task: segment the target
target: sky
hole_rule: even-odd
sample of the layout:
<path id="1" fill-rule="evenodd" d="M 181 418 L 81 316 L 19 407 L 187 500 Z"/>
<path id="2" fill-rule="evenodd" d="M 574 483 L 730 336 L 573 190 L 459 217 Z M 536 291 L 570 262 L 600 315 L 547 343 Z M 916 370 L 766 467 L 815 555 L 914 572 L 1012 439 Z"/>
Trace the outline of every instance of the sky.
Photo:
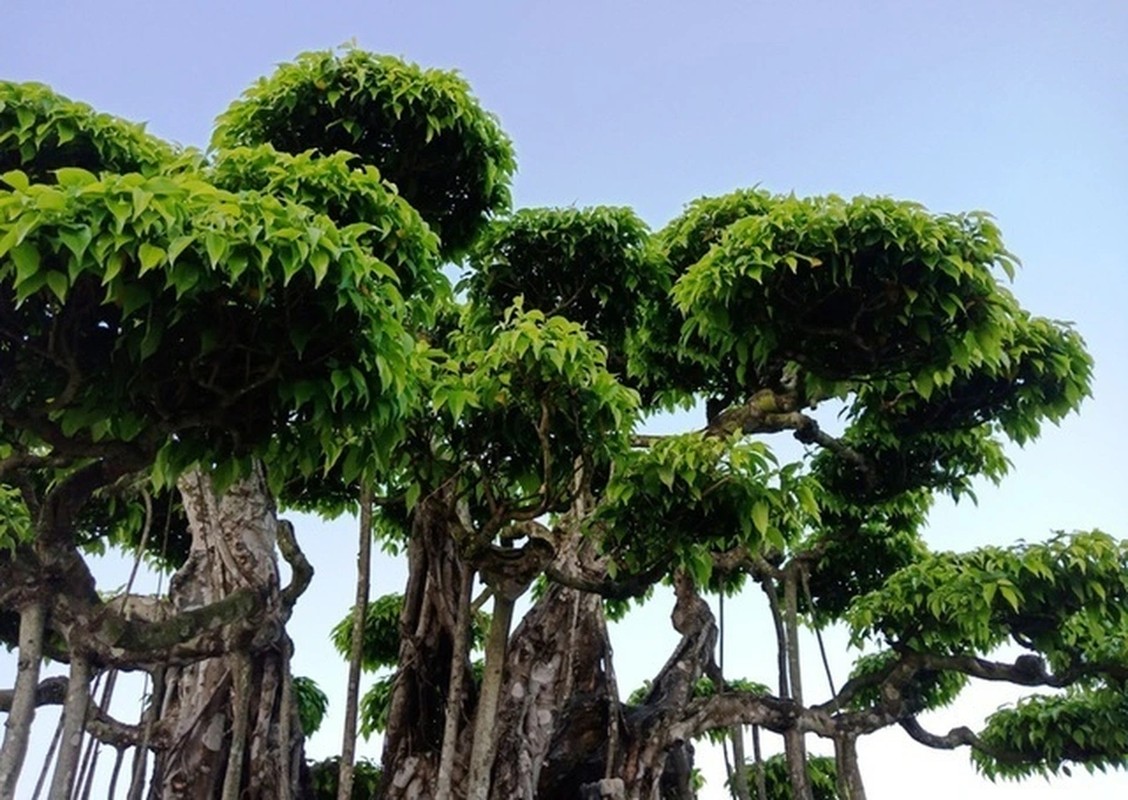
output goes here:
<path id="1" fill-rule="evenodd" d="M 302 51 L 349 43 L 431 66 L 458 69 L 515 142 L 520 167 L 513 188 L 517 206 L 629 205 L 657 229 L 694 198 L 758 184 L 775 192 L 887 195 L 919 201 L 935 211 L 987 210 L 995 215 L 1008 245 L 1024 263 L 1012 289 L 1033 313 L 1074 322 L 1097 361 L 1094 396 L 1082 411 L 1022 450 L 1011 450 L 1015 470 L 1000 488 L 982 487 L 978 504 L 938 508 L 928 532 L 934 546 L 947 549 L 1042 538 L 1052 531 L 1095 528 L 1125 537 L 1128 502 L 1121 465 L 1128 441 L 1119 413 L 1128 402 L 1128 285 L 1123 244 L 1128 228 L 1128 5 L 1120 0 L 945 0 L 806 0 L 506 2 L 313 2 L 245 0 L 164 2 L 0 0 L 0 79 L 40 81 L 109 113 L 147 122 L 152 133 L 185 144 L 205 146 L 214 117 L 253 80 Z M 991 786 L 975 775 L 965 754 L 928 751 L 893 730 L 860 744 L 862 768 L 872 800 L 897 799 L 909 784 L 918 798 L 974 796 L 1031 800 L 1082 791 L 1090 800 L 1127 796 L 1125 774 Z M 319 573 L 289 626 L 298 647 L 293 671 L 316 678 L 340 709 L 346 668 L 328 645 L 324 627 L 351 605 L 354 540 L 351 522 L 301 518 L 297 534 Z M 657 671 L 675 640 L 666 599 L 661 597 L 613 630 L 620 684 L 626 692 Z M 726 608 L 726 672 L 769 681 L 772 640 L 751 597 Z M 978 689 L 954 711 L 927 721 L 936 730 L 977 721 L 1014 694 Z M 332 713 L 308 751 L 321 758 L 339 750 L 340 716 Z M 403 565 L 381 557 L 375 572 L 376 594 L 402 586 Z M 716 753 L 701 755 L 710 783 L 702 798 L 723 798 Z M 842 635 L 828 637 L 839 684 L 848 670 Z M 14 676 L 13 659 L 0 653 L 0 685 Z M 379 757 L 377 741 L 362 746 L 362 754 Z M 697 422 L 675 419 L 662 424 L 686 428 Z M 122 581 L 110 564 L 107 585 Z"/>

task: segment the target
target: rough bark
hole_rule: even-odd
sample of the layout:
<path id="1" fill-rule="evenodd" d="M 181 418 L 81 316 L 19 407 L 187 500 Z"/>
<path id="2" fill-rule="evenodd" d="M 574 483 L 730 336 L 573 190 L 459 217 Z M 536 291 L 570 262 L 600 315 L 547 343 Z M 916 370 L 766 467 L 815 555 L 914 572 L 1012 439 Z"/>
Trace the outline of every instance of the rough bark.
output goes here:
<path id="1" fill-rule="evenodd" d="M 501 700 L 497 714 L 499 731 L 492 797 L 547 800 L 578 797 L 581 786 L 601 780 L 607 772 L 606 751 L 619 743 L 613 741 L 609 716 L 617 710 L 606 668 L 610 652 L 604 627 L 602 601 L 598 596 L 553 584 L 524 618 L 511 637 Z"/>
<path id="2" fill-rule="evenodd" d="M 856 738 L 852 736 L 839 736 L 834 739 L 837 779 L 837 790 L 840 800 L 865 800 L 866 796 L 858 761 L 856 747 Z"/>
<path id="3" fill-rule="evenodd" d="M 679 571 L 674 580 L 676 603 L 670 618 L 676 631 L 682 634 L 682 639 L 652 684 L 651 689 L 640 708 L 627 715 L 627 742 L 622 770 L 629 800 L 656 800 L 660 797 L 670 800 L 691 800 L 694 795 L 690 781 L 693 761 L 692 737 L 681 730 L 684 712 L 689 704 L 697 681 L 705 674 L 718 686 L 723 682 L 714 658 L 718 631 L 712 612 L 697 592 L 690 577 Z"/>
<path id="4" fill-rule="evenodd" d="M 16 787 L 26 754 L 31 725 L 35 715 L 37 692 L 45 626 L 45 610 L 42 603 L 34 601 L 20 609 L 19 646 L 16 680 L 10 710 L 5 725 L 4 743 L 0 748 L 0 800 L 14 800 Z"/>
<path id="5" fill-rule="evenodd" d="M 353 609 L 352 632 L 346 699 L 345 719 L 338 780 L 338 800 L 347 800 L 351 798 L 353 785 L 359 697 L 359 689 L 370 582 L 372 531 L 372 490 L 366 485 L 360 491 L 360 511 L 359 515 L 356 595 Z"/>
<path id="6" fill-rule="evenodd" d="M 458 604 L 464 571 L 468 569 L 456 551 L 457 522 L 442 491 L 420 501 L 414 511 L 408 548 L 408 579 L 400 622 L 399 668 L 393 688 L 382 760 L 382 784 L 380 794 L 386 800 L 418 800 L 436 797 L 437 785 L 458 616 Z M 468 715 L 475 705 L 474 688 L 467 667 L 462 714 Z M 457 782 L 464 765 L 454 765 Z"/>
<path id="7" fill-rule="evenodd" d="M 90 664 L 84 656 L 77 655 L 71 660 L 67 694 L 63 711 L 62 732 L 59 751 L 51 784 L 49 796 L 53 798 L 68 798 L 73 792 L 89 702 Z"/>
<path id="8" fill-rule="evenodd" d="M 275 549 L 279 524 L 271 498 L 258 469 L 217 496 L 209 476 L 197 469 L 182 477 L 179 486 L 193 540 L 189 558 L 170 583 L 170 600 L 179 612 L 200 608 L 239 591 L 251 593 L 265 605 L 264 622 L 254 634 L 243 632 L 226 642 L 226 655 L 167 670 L 159 718 L 170 745 L 158 752 L 154 775 L 157 795 L 163 800 L 213 800 L 236 785 L 240 800 L 274 799 L 285 793 L 281 785 L 291 780 L 288 765 L 301 754 L 301 737 L 292 734 L 283 742 L 280 734 L 288 649 L 283 626 L 288 610 L 280 595 Z"/>

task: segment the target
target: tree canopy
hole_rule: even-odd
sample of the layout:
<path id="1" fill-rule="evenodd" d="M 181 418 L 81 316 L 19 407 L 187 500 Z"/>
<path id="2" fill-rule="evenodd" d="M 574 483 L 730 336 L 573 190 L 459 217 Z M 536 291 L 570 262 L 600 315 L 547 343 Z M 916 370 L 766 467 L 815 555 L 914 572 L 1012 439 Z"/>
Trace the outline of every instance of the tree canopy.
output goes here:
<path id="1" fill-rule="evenodd" d="M 351 790 L 392 797 L 694 797 L 693 740 L 709 736 L 732 747 L 730 789 L 739 797 L 864 798 L 856 739 L 895 724 L 930 748 L 966 747 L 989 778 L 1123 765 L 1128 753 L 1128 550 L 1101 531 L 1057 533 L 1047 542 L 934 553 L 921 536 L 935 498 L 969 496 L 977 479 L 1003 480 L 1008 443 L 1024 444 L 1077 409 L 1089 392 L 1093 362 L 1072 326 L 1029 314 L 1006 286 L 1018 263 L 987 213 L 940 213 L 890 197 L 797 197 L 755 188 L 697 200 L 657 232 L 626 207 L 508 209 L 513 147 L 459 76 L 352 49 L 306 54 L 257 83 L 219 117 L 209 151 L 183 150 L 35 84 L 0 84 L 0 637 L 22 651 L 0 762 L 0 799 L 14 796 L 35 704 L 65 700 L 37 677 L 40 654 L 69 664 L 64 719 L 76 734 L 60 752 L 55 785 L 69 793 L 82 735 L 137 749 L 143 784 L 150 749 L 159 796 L 173 797 L 199 771 L 198 796 L 327 796 Z M 377 539 L 406 553 L 410 578 L 403 591 L 360 606 L 332 632 L 337 647 L 366 669 L 391 669 L 361 704 L 361 731 L 385 733 L 382 767 L 325 764 L 302 767 L 300 736 L 321 723 L 325 695 L 289 673 L 285 621 L 311 575 L 290 525 L 275 516 L 275 506 L 372 515 Z M 606 623 L 662 584 L 672 587 L 678 647 L 642 692 L 617 685 Z M 763 592 L 778 654 L 775 675 L 747 675 L 717 660 L 718 625 L 706 596 Z M 168 599 L 100 595 L 84 554 L 110 542 L 175 571 Z M 800 627 L 845 626 L 859 650 L 851 679 L 817 703 L 800 670 Z M 984 730 L 926 731 L 919 715 L 951 702 L 971 679 L 1045 690 L 991 715 Z M 168 693 L 135 727 L 112 719 L 89 695 L 94 674 L 141 669 Z M 680 434 L 649 434 L 648 421 L 677 408 L 694 416 Z M 223 745 L 193 750 L 199 722 L 218 712 Z M 834 760 L 807 758 L 808 736 L 833 741 Z M 758 743 L 766 732 L 782 737 L 782 757 L 765 759 Z M 291 583 L 280 587 L 275 547 L 291 566 Z M 529 593 L 532 607 L 515 620 L 516 600 Z M 1023 651 L 1013 662 L 997 653 L 1008 642 Z M 165 536 L 148 533 L 163 512 Z M 756 753 L 743 752 L 750 725 Z"/>

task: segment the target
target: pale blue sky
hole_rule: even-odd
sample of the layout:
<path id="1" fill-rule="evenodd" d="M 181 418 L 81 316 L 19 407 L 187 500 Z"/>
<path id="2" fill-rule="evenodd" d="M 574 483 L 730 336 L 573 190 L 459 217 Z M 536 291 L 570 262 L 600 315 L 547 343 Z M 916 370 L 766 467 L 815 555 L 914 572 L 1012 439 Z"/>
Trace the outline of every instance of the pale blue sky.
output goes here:
<path id="1" fill-rule="evenodd" d="M 1029 0 L 722 2 L 287 2 L 163 2 L 0 0 L 0 79 L 39 80 L 106 111 L 149 122 L 152 132 L 186 144 L 205 145 L 213 117 L 253 79 L 302 50 L 331 47 L 349 40 L 430 66 L 458 67 L 515 141 L 520 168 L 514 187 L 518 205 L 625 203 L 658 228 L 692 198 L 759 183 L 774 191 L 886 194 L 913 199 L 941 212 L 983 208 L 996 214 L 1009 246 L 1025 262 L 1014 291 L 1035 312 L 1076 322 L 1098 360 L 1095 398 L 1082 413 L 1015 456 L 1016 472 L 1000 490 L 984 489 L 979 508 L 941 509 L 931 529 L 937 546 L 965 548 L 977 542 L 1040 538 L 1053 528 L 1099 527 L 1124 536 L 1128 500 L 1120 465 L 1128 446 L 1120 411 L 1128 405 L 1127 249 L 1128 199 L 1128 3 L 1113 0 L 1066 3 Z M 321 573 L 294 622 L 298 673 L 315 674 L 328 689 L 344 679 L 344 666 L 327 653 L 317 626 L 340 615 L 351 601 L 352 531 L 306 523 L 299 532 Z M 923 781 L 916 796 L 1019 797 L 1016 788 L 978 784 L 963 754 L 935 754 L 899 744 L 897 735 L 879 738 L 861 751 L 873 800 L 893 800 L 908 781 Z M 616 632 L 621 683 L 631 687 L 658 667 L 672 638 L 662 606 Z M 1083 790 L 1092 800 L 1126 796 L 1128 779 L 1119 776 L 1049 785 L 1031 781 L 1025 799 Z M 730 631 L 729 672 L 745 657 L 754 676 L 763 633 Z M 317 756 L 336 749 L 339 724 L 331 718 L 331 732 L 310 745 Z M 393 590 L 399 568 L 381 561 L 377 591 Z M 981 693 L 969 714 L 989 712 L 1002 698 Z M 13 673 L 10 660 L 0 660 L 0 684 Z M 721 797 L 716 780 L 704 797 Z"/>

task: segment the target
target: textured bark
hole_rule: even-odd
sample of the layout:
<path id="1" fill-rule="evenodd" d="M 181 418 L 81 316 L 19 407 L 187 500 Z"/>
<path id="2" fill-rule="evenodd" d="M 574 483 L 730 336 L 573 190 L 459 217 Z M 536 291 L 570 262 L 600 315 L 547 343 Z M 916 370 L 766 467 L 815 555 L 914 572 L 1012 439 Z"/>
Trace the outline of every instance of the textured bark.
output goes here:
<path id="1" fill-rule="evenodd" d="M 227 655 L 167 670 L 159 719 L 171 744 L 158 752 L 154 776 L 155 794 L 163 800 L 213 800 L 226 790 L 244 800 L 275 798 L 284 794 L 282 784 L 292 781 L 289 765 L 300 756 L 301 739 L 292 733 L 285 742 L 280 738 L 284 685 L 289 678 L 286 662 L 289 650 L 284 631 L 286 605 L 281 601 L 275 551 L 279 520 L 261 474 L 257 470 L 218 497 L 208 475 L 196 470 L 182 477 L 179 486 L 193 538 L 189 558 L 170 583 L 170 598 L 178 612 L 198 608 L 240 591 L 249 591 L 265 604 L 264 623 L 251 632 L 241 630 L 226 643 Z"/>
<path id="2" fill-rule="evenodd" d="M 467 679 L 467 660 L 464 656 L 469 650 L 471 617 L 473 613 L 471 606 L 471 597 L 473 586 L 473 576 L 469 570 L 464 570 L 459 595 L 451 674 L 448 689 L 442 748 L 440 758 L 437 791 L 437 797 L 451 797 L 454 780 L 454 770 L 460 733 L 465 722 L 462 715 Z"/>
<path id="3" fill-rule="evenodd" d="M 710 677 L 717 686 L 723 681 L 714 659 L 718 631 L 712 612 L 693 586 L 692 580 L 682 572 L 675 576 L 676 603 L 671 618 L 675 630 L 682 634 L 682 639 L 654 681 L 642 706 L 627 716 L 628 740 L 622 771 L 629 800 L 690 800 L 695 796 L 690 782 L 693 762 L 692 738 L 681 731 L 684 713 L 697 682 L 703 675 Z"/>
<path id="4" fill-rule="evenodd" d="M 17 784 L 26 754 L 31 725 L 35 715 L 37 689 L 45 626 L 45 610 L 41 602 L 32 602 L 20 609 L 19 644 L 17 675 L 9 714 L 5 724 L 4 744 L 0 747 L 0 800 L 14 800 Z"/>
<path id="5" fill-rule="evenodd" d="M 71 661 L 68 683 L 68 689 L 63 712 L 60 746 L 49 794 L 53 798 L 67 798 L 73 793 L 89 701 L 90 665 L 86 658 L 77 654 Z"/>
<path id="6" fill-rule="evenodd" d="M 837 781 L 837 789 L 840 800 L 865 800 L 866 796 L 857 757 L 856 746 L 856 738 L 849 736 L 835 737 L 835 750 Z"/>
<path id="7" fill-rule="evenodd" d="M 487 800 L 489 792 L 494 761 L 498 703 L 503 678 L 508 640 L 515 600 L 502 594 L 495 594 L 493 612 L 485 652 L 485 665 L 475 718 L 473 743 L 470 756 L 467 796 L 469 800 Z"/>
<path id="8" fill-rule="evenodd" d="M 457 609 L 465 566 L 457 554 L 455 538 L 458 522 L 452 518 L 447 500 L 440 492 L 421 500 L 415 509 L 408 549 L 409 574 L 400 624 L 399 668 L 392 693 L 382 761 L 383 776 L 380 796 L 386 800 L 435 798 L 437 785 L 458 616 Z M 476 701 L 468 667 L 462 714 L 468 717 Z M 456 783 L 464 767 L 454 765 Z"/>
<path id="9" fill-rule="evenodd" d="M 370 586 L 372 527 L 372 490 L 366 485 L 361 489 L 359 514 L 356 595 L 353 609 L 352 632 L 346 699 L 345 720 L 338 778 L 338 800 L 350 800 L 353 785 L 359 697 L 359 689 L 363 652 L 365 625 Z"/>
<path id="10" fill-rule="evenodd" d="M 581 786 L 600 780 L 606 774 L 606 753 L 612 742 L 609 722 L 612 706 L 612 686 L 605 668 L 611 653 L 603 621 L 602 600 L 596 596 L 553 584 L 512 634 L 497 719 L 499 731 L 492 797 L 549 800 L 578 797 Z"/>

